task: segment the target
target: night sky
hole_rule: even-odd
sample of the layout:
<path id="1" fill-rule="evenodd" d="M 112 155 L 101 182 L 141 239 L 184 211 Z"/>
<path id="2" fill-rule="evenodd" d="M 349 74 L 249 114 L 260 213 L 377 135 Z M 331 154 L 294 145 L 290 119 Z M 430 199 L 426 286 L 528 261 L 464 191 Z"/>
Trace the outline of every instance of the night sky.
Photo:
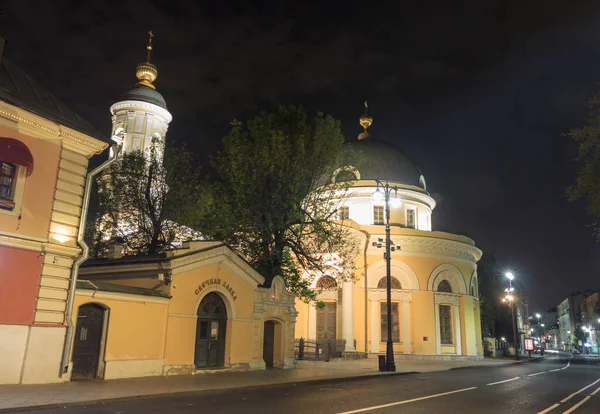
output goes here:
<path id="1" fill-rule="evenodd" d="M 600 287 L 600 246 L 593 238 L 583 206 L 567 204 L 563 189 L 574 180 L 574 145 L 561 134 L 585 122 L 587 100 L 600 82 L 600 1 L 502 0 L 353 2 L 325 1 L 112 1 L 88 0 L 84 1 L 21 1 L 5 6 L 0 21 L 0 35 L 6 39 L 5 56 L 34 77 L 103 132 L 110 135 L 109 106 L 135 83 L 135 65 L 144 60 L 148 29 L 155 33 L 153 59 L 160 72 L 156 84 L 174 117 L 167 139 L 186 144 L 206 160 L 226 131 L 231 118 L 242 119 L 279 104 L 301 103 L 311 112 L 321 110 L 342 119 L 345 136 L 352 141 L 362 129 L 357 122 L 367 98 L 374 121 L 372 135 L 401 147 L 420 166 L 438 206 L 434 212 L 434 229 L 469 235 L 485 252 L 492 252 L 503 269 L 512 270 L 526 287 L 532 310 L 555 306 L 572 291 Z"/>

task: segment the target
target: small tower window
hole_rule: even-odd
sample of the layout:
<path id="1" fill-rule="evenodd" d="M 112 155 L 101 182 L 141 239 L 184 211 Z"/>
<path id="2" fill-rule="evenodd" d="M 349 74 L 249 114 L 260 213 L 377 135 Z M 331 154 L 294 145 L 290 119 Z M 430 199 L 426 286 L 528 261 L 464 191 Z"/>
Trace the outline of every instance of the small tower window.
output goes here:
<path id="1" fill-rule="evenodd" d="M 417 227 L 415 226 L 416 222 L 415 217 L 415 209 L 409 208 L 407 208 L 406 213 L 406 227 L 415 229 L 413 228 Z"/>
<path id="2" fill-rule="evenodd" d="M 382 206 L 374 206 L 373 213 L 374 211 L 374 224 L 377 225 L 383 225 L 384 223 L 384 207 Z"/>
<path id="3" fill-rule="evenodd" d="M 343 206 L 339 208 L 338 212 L 338 216 L 339 220 L 347 220 L 350 218 L 349 215 L 349 206 Z"/>

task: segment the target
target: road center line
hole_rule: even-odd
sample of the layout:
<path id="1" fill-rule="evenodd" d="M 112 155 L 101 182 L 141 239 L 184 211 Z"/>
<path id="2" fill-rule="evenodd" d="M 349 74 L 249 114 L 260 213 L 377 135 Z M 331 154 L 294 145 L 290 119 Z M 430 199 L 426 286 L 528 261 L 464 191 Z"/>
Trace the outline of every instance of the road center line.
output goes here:
<path id="1" fill-rule="evenodd" d="M 544 410 L 537 413 L 538 414 L 545 414 L 550 411 L 559 406 L 559 404 L 557 403 L 553 405 Z"/>
<path id="2" fill-rule="evenodd" d="M 593 396 L 600 391 L 600 387 L 598 388 L 593 392 L 589 395 Z"/>
<path id="3" fill-rule="evenodd" d="M 515 377 L 513 378 L 501 381 L 490 383 L 486 384 L 487 386 L 499 384 L 508 382 L 516 380 L 520 378 L 521 377 Z"/>
<path id="4" fill-rule="evenodd" d="M 599 382 L 600 382 L 600 379 L 599 379 L 594 382 L 579 390 L 573 393 L 559 402 L 563 403 L 566 402 L 574 396 L 580 393 L 586 389 L 594 385 Z"/>
<path id="5" fill-rule="evenodd" d="M 568 410 L 563 412 L 563 414 L 568 414 L 572 412 L 582 405 L 588 400 L 592 397 L 589 396 L 587 396 L 575 405 Z"/>
<path id="6" fill-rule="evenodd" d="M 416 398 L 408 400 L 401 401 L 375 406 L 368 407 L 360 409 L 342 412 L 337 414 L 351 414 L 358 413 L 390 407 L 409 403 L 424 400 L 443 396 L 462 392 L 472 390 L 479 387 L 470 387 L 467 388 L 441 393 L 423 397 Z"/>
<path id="7" fill-rule="evenodd" d="M 527 375 L 529 376 L 535 376 L 547 373 L 547 371 L 544 371 L 540 372 Z"/>
<path id="8" fill-rule="evenodd" d="M 556 372 L 561 370 L 565 368 L 559 368 L 557 369 L 551 370 L 548 372 Z"/>

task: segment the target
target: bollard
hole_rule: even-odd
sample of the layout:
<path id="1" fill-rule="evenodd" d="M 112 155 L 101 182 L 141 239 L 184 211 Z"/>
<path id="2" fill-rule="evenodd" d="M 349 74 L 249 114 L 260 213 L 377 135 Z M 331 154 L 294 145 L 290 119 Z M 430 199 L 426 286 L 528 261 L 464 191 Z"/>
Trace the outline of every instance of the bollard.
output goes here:
<path id="1" fill-rule="evenodd" d="M 382 372 L 386 371 L 385 360 L 385 355 L 378 355 L 379 372 L 380 371 Z"/>
<path id="2" fill-rule="evenodd" d="M 301 337 L 299 341 L 299 345 L 298 358 L 299 360 L 303 360 L 304 358 L 304 350 L 305 342 L 304 338 Z"/>

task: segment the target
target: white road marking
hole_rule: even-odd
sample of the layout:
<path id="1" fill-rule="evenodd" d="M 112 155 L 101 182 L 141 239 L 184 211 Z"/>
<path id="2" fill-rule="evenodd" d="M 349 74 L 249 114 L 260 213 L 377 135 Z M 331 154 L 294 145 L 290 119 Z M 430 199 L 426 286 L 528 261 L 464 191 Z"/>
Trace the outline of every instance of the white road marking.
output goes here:
<path id="1" fill-rule="evenodd" d="M 573 393 L 559 402 L 563 403 L 566 402 L 574 396 L 580 393 L 586 389 L 594 385 L 599 382 L 600 382 L 600 379 L 599 379 L 594 382 L 579 390 Z"/>
<path id="2" fill-rule="evenodd" d="M 569 360 L 567 365 L 566 367 L 567 369 L 570 365 L 570 360 Z"/>
<path id="3" fill-rule="evenodd" d="M 572 412 L 582 405 L 588 400 L 592 397 L 589 396 L 587 396 L 575 405 L 568 410 L 563 412 L 563 414 L 568 414 Z"/>
<path id="4" fill-rule="evenodd" d="M 600 387 L 598 388 L 593 392 L 589 395 L 593 396 L 600 391 Z"/>
<path id="5" fill-rule="evenodd" d="M 521 377 L 515 377 L 513 378 L 501 381 L 490 383 L 486 384 L 487 386 L 499 384 L 508 382 L 516 380 L 520 378 Z"/>
<path id="6" fill-rule="evenodd" d="M 433 395 L 406 400 L 375 406 L 368 407 L 360 409 L 338 413 L 339 414 L 353 414 L 358 413 L 380 409 L 409 403 L 424 400 L 443 396 L 458 393 L 475 389 L 479 387 L 470 387 L 466 388 Z"/>
<path id="7" fill-rule="evenodd" d="M 559 406 L 559 404 L 557 403 L 553 405 L 544 410 L 537 413 L 538 414 L 544 414 L 550 411 Z"/>
<path id="8" fill-rule="evenodd" d="M 555 372 L 559 371 L 563 369 L 566 369 L 564 368 L 560 368 L 552 370 L 548 371 L 550 372 Z"/>
<path id="9" fill-rule="evenodd" d="M 544 372 L 533 373 L 535 374 L 530 374 L 527 376 L 535 376 L 547 373 L 547 371 L 542 371 Z"/>

